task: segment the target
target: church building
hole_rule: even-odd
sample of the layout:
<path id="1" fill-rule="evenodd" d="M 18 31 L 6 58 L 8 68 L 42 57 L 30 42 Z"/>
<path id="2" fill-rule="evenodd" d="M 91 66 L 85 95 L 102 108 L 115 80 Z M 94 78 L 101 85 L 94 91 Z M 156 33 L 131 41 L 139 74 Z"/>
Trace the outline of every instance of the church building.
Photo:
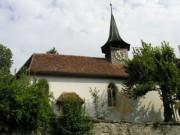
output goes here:
<path id="1" fill-rule="evenodd" d="M 97 90 L 100 97 L 100 103 L 104 102 L 105 104 L 102 108 L 102 114 L 105 119 L 116 120 L 123 120 L 139 122 L 140 121 L 158 121 L 162 120 L 162 103 L 158 94 L 154 92 L 150 92 L 143 98 L 137 100 L 125 99 L 121 98 L 119 94 L 122 90 L 124 86 L 123 83 L 128 79 L 128 74 L 124 72 L 123 67 L 123 60 L 128 58 L 128 52 L 130 49 L 130 44 L 126 43 L 121 37 L 118 30 L 114 16 L 112 12 L 112 4 L 111 6 L 111 17 L 110 24 L 109 37 L 107 41 L 101 48 L 102 52 L 106 56 L 103 58 L 92 57 L 82 56 L 64 55 L 58 54 L 33 54 L 27 61 L 23 66 L 27 68 L 31 76 L 44 79 L 48 82 L 49 92 L 52 92 L 55 99 L 56 106 L 54 111 L 58 114 L 60 110 L 59 109 L 58 98 L 65 92 L 74 92 L 80 96 L 85 102 L 87 111 L 91 115 L 89 116 L 94 116 L 95 112 L 94 107 L 92 96 L 89 90 Z M 125 100 L 118 103 L 122 105 L 117 104 L 121 99 Z M 119 108 L 116 107 L 119 105 Z"/>

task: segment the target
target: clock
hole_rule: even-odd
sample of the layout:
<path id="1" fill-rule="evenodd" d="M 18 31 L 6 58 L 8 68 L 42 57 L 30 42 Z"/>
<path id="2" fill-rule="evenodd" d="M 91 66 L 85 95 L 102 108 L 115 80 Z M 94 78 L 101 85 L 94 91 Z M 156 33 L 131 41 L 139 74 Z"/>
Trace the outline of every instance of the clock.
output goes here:
<path id="1" fill-rule="evenodd" d="M 117 60 L 121 60 L 125 59 L 125 53 L 119 50 L 114 52 L 115 57 Z"/>

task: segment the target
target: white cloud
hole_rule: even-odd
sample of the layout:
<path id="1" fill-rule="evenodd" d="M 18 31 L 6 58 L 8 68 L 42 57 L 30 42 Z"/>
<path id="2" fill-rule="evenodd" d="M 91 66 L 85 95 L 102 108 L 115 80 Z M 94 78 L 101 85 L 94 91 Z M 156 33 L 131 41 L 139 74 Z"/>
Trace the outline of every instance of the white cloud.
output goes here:
<path id="1" fill-rule="evenodd" d="M 109 1 L 99 0 L 75 0 L 37 0 L 26 1 L 24 0 L 1 0 L 0 3 L 0 42 L 8 47 L 13 51 L 14 57 L 13 71 L 16 68 L 20 68 L 33 53 L 43 53 L 54 47 L 61 53 L 64 54 L 81 55 L 99 57 L 105 57 L 101 52 L 101 47 L 107 40 L 109 32 L 110 12 Z M 121 36 L 126 42 L 130 43 L 132 47 L 140 45 L 140 41 L 142 38 L 145 42 L 149 42 L 155 45 L 159 45 L 163 41 L 169 41 L 171 46 L 175 48 L 177 54 L 178 52 L 177 45 L 180 44 L 180 26 L 179 28 L 180 20 L 179 13 L 180 15 L 180 1 L 176 0 L 127 0 L 121 1 L 117 0 L 113 0 L 113 11 L 119 31 Z"/>

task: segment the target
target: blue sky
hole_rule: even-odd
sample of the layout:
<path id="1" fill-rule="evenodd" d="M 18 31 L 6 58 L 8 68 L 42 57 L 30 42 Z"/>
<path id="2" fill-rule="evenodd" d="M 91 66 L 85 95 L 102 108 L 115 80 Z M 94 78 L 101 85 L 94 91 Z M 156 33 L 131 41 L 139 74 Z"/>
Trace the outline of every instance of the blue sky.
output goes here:
<path id="1" fill-rule="evenodd" d="M 99 57 L 105 57 L 101 52 L 101 47 L 108 39 L 110 20 L 110 11 L 109 0 L 0 0 L 0 43 L 6 46 L 12 50 L 14 63 L 11 71 L 18 70 L 33 53 L 44 53 L 48 50 L 54 47 L 57 49 L 60 54 L 75 55 Z M 180 43 L 180 0 L 112 0 L 113 7 L 113 11 L 120 35 L 124 41 L 131 44 L 131 48 L 141 45 L 141 39 L 155 46 L 160 45 L 162 41 L 168 41 L 175 51 L 179 58 L 178 46 Z M 128 56 L 132 57 L 131 51 L 130 51 Z"/>

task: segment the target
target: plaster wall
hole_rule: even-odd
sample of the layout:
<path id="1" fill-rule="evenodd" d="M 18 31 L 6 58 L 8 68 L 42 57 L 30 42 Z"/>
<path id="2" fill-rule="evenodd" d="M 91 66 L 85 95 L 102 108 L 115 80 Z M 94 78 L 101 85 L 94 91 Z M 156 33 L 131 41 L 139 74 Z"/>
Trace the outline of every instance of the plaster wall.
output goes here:
<path id="1" fill-rule="evenodd" d="M 90 87 L 92 90 L 97 89 L 95 90 L 100 90 L 99 94 L 102 99 L 103 100 L 107 101 L 107 89 L 110 82 L 113 82 L 117 87 L 119 91 L 121 91 L 123 87 L 123 81 L 125 81 L 126 80 L 114 79 L 107 78 L 109 79 L 98 78 L 78 77 L 69 77 L 63 76 L 65 77 L 53 76 L 39 76 L 36 78 L 43 78 L 47 80 L 49 85 L 49 91 L 53 93 L 55 100 L 64 92 L 76 92 L 81 98 L 85 100 L 87 111 L 90 115 L 90 116 L 94 116 L 95 111 L 94 108 L 92 101 L 93 101 L 90 92 L 89 93 Z M 131 111 L 127 113 L 123 114 L 123 119 L 129 121 L 134 121 L 138 122 L 143 121 L 161 121 L 162 119 L 162 111 L 163 107 L 162 106 L 162 102 L 159 97 L 157 92 L 150 92 L 145 96 L 136 100 L 129 100 L 124 102 L 127 102 L 131 107 Z M 105 115 L 106 119 L 114 120 L 118 120 L 122 119 L 122 113 L 121 111 L 117 111 L 113 108 L 107 107 L 106 103 L 105 110 Z M 55 112 L 58 113 L 58 109 L 56 105 L 56 107 Z"/>

